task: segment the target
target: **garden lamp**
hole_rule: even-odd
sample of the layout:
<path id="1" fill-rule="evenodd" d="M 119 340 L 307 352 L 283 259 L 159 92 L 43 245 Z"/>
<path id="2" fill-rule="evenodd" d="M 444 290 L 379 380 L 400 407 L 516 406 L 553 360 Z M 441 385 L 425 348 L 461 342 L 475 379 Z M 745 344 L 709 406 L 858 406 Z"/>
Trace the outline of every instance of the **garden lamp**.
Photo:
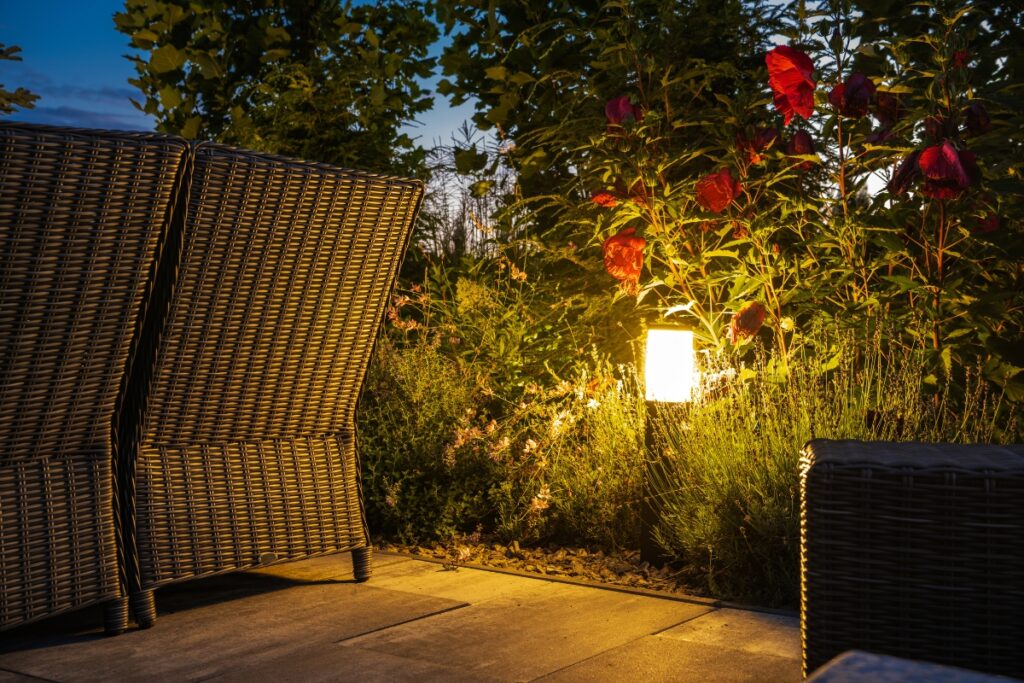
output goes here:
<path id="1" fill-rule="evenodd" d="M 661 326 L 648 328 L 645 347 L 645 366 L 644 371 L 645 397 L 648 402 L 682 403 L 691 401 L 697 385 L 697 376 L 692 331 L 687 329 Z"/>
<path id="2" fill-rule="evenodd" d="M 659 404 L 665 403 L 682 404 L 692 401 L 698 385 L 692 330 L 677 327 L 656 326 L 648 328 L 645 346 L 644 379 L 646 406 L 645 444 L 646 448 L 644 488 L 641 515 L 641 528 L 640 551 L 641 560 L 654 564 L 661 564 L 662 553 L 654 538 L 653 530 L 657 522 L 658 508 L 655 502 L 657 492 L 652 484 L 656 468 L 662 467 L 662 456 L 655 431 L 659 415 Z"/>

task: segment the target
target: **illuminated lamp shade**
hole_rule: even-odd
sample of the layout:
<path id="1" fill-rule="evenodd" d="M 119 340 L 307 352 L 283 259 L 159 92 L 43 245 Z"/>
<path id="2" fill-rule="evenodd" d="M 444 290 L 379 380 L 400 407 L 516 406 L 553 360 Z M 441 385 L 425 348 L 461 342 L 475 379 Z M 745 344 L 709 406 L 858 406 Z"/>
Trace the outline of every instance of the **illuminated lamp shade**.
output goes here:
<path id="1" fill-rule="evenodd" d="M 698 375 L 695 365 L 695 357 L 692 331 L 680 328 L 662 327 L 650 327 L 647 332 L 646 342 L 644 379 L 645 383 L 645 396 L 648 401 L 675 403 L 689 402 L 693 399 L 698 380 Z"/>

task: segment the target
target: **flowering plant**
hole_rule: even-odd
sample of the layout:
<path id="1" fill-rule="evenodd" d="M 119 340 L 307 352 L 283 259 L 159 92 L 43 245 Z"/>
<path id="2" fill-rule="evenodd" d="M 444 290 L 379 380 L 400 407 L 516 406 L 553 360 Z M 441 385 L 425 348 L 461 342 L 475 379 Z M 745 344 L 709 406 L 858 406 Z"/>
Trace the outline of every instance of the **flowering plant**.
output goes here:
<path id="1" fill-rule="evenodd" d="M 792 42 L 767 50 L 761 91 L 716 96 L 717 104 L 694 121 L 681 121 L 668 91 L 695 85 L 634 74 L 634 90 L 608 99 L 605 109 L 610 124 L 628 120 L 631 127 L 601 134 L 597 128 L 580 176 L 645 187 L 643 201 L 602 201 L 598 192 L 586 212 L 604 246 L 606 271 L 621 283 L 620 295 L 636 294 L 640 310 L 690 321 L 707 349 L 741 348 L 757 337 L 773 343 L 783 360 L 814 326 L 834 324 L 867 331 L 885 320 L 898 322 L 906 337 L 890 341 L 930 353 L 936 377 L 981 360 L 989 378 L 1024 398 L 1024 354 L 1006 343 L 1024 334 L 1024 281 L 1019 243 L 1022 189 L 992 133 L 1022 121 L 981 94 L 984 76 L 972 70 L 973 37 L 982 18 L 966 6 L 950 16 L 933 7 L 917 29 L 943 35 L 943 41 L 927 40 L 930 52 L 908 49 L 922 39 L 912 34 L 890 39 L 873 33 L 873 17 L 866 11 L 854 17 L 839 5 L 822 3 L 824 8 L 791 31 Z M 700 129 L 703 146 L 680 142 L 677 131 L 685 125 Z M 623 241 L 628 233 L 628 251 L 608 251 Z M 916 16 L 908 10 L 897 21 Z"/>

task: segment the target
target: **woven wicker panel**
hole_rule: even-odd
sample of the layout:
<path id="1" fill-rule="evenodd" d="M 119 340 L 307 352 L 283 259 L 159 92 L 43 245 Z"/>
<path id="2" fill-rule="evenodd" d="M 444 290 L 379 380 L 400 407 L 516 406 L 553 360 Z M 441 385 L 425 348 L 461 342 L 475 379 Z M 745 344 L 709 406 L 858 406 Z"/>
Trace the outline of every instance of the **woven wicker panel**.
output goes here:
<path id="1" fill-rule="evenodd" d="M 820 440 L 810 443 L 802 458 L 802 626 L 805 673 L 845 650 L 856 649 L 952 665 L 991 673 L 1024 676 L 1024 447 L 834 442 Z"/>
<path id="2" fill-rule="evenodd" d="M 266 449 L 254 445 L 273 442 L 287 454 L 295 440 L 352 432 L 358 394 L 423 190 L 419 182 L 376 176 L 207 145 L 198 147 L 177 276 L 155 362 L 140 453 L 138 497 L 150 507 L 138 511 L 142 586 L 254 564 L 262 550 L 279 542 L 273 534 L 238 542 L 252 545 L 221 553 L 228 529 L 197 536 L 183 549 L 157 528 L 161 504 L 176 507 L 168 519 L 191 515 L 206 504 L 204 494 L 193 497 L 196 476 L 214 477 L 208 464 L 165 470 L 156 461 L 165 456 L 196 465 L 202 447 L 211 449 L 209 457 L 236 463 L 223 471 L 238 478 L 218 483 L 224 493 L 254 486 L 283 490 L 285 471 L 263 466 Z M 325 508 L 319 499 L 302 499 L 266 513 L 298 526 L 307 525 L 312 539 L 326 516 L 339 515 L 338 529 L 351 526 L 345 516 L 359 508 L 353 450 L 314 450 L 324 461 L 307 469 L 300 487 L 353 493 Z M 347 531 L 339 550 L 366 546 L 361 515 L 357 515 L 360 532 Z M 239 537 L 251 533 L 247 513 L 218 520 L 218 525 L 234 519 Z M 281 551 L 289 557 L 325 552 L 320 541 L 313 540 L 306 550 Z M 337 471 L 349 479 L 340 484 L 332 481 Z M 148 546 L 142 543 L 143 526 L 151 534 Z M 147 478 L 160 471 L 160 488 Z M 289 539 L 305 536 L 296 530 Z"/>
<path id="3" fill-rule="evenodd" d="M 0 478 L 7 486 L 28 485 L 33 495 L 6 488 L 3 500 L 5 558 L 21 556 L 44 564 L 26 564 L 24 559 L 2 569 L 4 614 L 0 627 L 71 607 L 101 596 L 119 593 L 115 575 L 105 571 L 115 556 L 114 545 L 95 540 L 110 533 L 113 511 L 110 481 L 97 481 L 83 471 L 110 478 L 112 423 L 133 336 L 187 145 L 159 136 L 62 129 L 24 124 L 0 124 Z M 57 510 L 75 515 L 73 519 L 59 520 Z M 52 500 L 53 510 L 37 504 Z M 24 465 L 23 461 L 53 461 Z M 31 596 L 31 604 L 17 596 Z"/>
<path id="4" fill-rule="evenodd" d="M 35 459 L 20 459 L 0 468 L 0 585 L 3 589 L 3 599 L 0 603 L 0 625 L 8 627 L 120 595 L 115 541 L 110 464 L 108 460 L 96 457 L 56 457 Z"/>
<path id="5" fill-rule="evenodd" d="M 346 550 L 365 544 L 352 456 L 339 439 L 309 437 L 284 441 L 251 442 L 180 449 L 148 449 L 139 455 L 138 541 L 143 573 L 151 587 L 186 576 L 195 576 Z"/>

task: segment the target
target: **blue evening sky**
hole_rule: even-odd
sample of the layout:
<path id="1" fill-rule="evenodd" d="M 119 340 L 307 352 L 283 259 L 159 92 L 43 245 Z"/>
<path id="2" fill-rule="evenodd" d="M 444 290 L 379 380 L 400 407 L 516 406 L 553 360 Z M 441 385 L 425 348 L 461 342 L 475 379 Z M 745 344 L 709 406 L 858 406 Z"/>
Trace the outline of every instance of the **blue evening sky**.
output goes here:
<path id="1" fill-rule="evenodd" d="M 22 62 L 0 61 L 0 82 L 9 90 L 24 86 L 39 96 L 34 109 L 17 111 L 10 119 L 58 125 L 129 130 L 152 130 L 155 124 L 151 118 L 135 109 L 128 98 L 141 99 L 139 92 L 126 81 L 135 75 L 133 65 L 122 56 L 130 51 L 128 38 L 115 29 L 112 16 L 123 7 L 123 0 L 0 0 L 0 44 L 21 46 Z M 453 110 L 444 97 L 436 95 L 434 109 L 421 117 L 420 125 L 407 128 L 410 135 L 420 138 L 420 143 L 428 147 L 439 139 L 447 142 L 450 136 L 473 112 L 469 103 Z"/>

